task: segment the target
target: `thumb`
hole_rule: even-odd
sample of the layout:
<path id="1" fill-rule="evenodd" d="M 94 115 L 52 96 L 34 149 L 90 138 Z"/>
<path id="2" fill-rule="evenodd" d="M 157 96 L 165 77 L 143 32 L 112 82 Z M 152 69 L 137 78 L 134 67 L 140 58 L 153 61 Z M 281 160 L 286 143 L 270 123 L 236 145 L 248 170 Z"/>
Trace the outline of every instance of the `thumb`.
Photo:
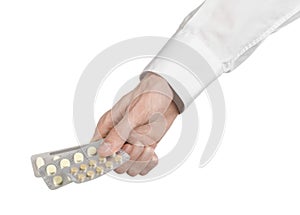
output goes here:
<path id="1" fill-rule="evenodd" d="M 103 157 L 107 157 L 120 150 L 127 140 L 133 127 L 130 124 L 127 117 L 125 117 L 113 128 L 110 131 L 105 138 L 103 143 L 99 146 L 98 151 L 99 155 Z"/>
<path id="2" fill-rule="evenodd" d="M 92 139 L 91 142 L 94 142 L 105 137 L 113 127 L 114 123 L 112 117 L 112 112 L 113 111 L 109 110 L 100 118 L 97 125 Z"/>
<path id="3" fill-rule="evenodd" d="M 131 93 L 129 93 L 124 96 L 116 103 L 112 109 L 108 111 L 102 116 L 98 122 L 94 135 L 92 139 L 92 142 L 103 138 L 107 136 L 107 135 L 114 126 L 122 119 L 130 100 Z"/>

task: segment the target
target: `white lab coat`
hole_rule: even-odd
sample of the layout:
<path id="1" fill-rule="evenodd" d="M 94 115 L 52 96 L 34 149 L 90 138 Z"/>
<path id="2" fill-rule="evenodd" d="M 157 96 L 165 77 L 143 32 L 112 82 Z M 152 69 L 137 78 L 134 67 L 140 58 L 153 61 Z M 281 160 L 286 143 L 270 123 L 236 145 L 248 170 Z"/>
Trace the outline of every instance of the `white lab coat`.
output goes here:
<path id="1" fill-rule="evenodd" d="M 180 48 L 175 48 L 171 40 L 165 45 L 158 56 L 153 59 L 149 65 L 145 68 L 144 72 L 154 72 L 160 75 L 166 79 L 180 99 L 181 104 L 176 102 L 181 112 L 191 104 L 196 97 L 213 81 L 222 74 L 233 70 L 246 59 L 248 58 L 259 44 L 271 34 L 300 16 L 300 0 L 206 0 L 202 5 L 190 13 L 185 19 L 177 31 L 171 39 L 179 41 L 191 47 L 199 53 L 199 60 L 203 61 L 203 68 L 192 73 L 174 61 L 159 57 L 161 55 L 180 52 Z M 206 73 L 214 73 L 215 75 L 203 80 L 196 79 L 195 76 L 200 76 Z M 181 90 L 183 86 L 186 90 Z"/>

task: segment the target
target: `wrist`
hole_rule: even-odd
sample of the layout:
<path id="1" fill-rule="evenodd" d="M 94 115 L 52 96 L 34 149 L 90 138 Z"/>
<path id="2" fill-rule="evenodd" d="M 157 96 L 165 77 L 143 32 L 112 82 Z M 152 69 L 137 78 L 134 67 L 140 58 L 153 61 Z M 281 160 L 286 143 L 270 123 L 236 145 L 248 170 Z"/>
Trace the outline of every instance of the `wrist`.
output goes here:
<path id="1" fill-rule="evenodd" d="M 175 105 L 179 114 L 180 113 L 183 111 L 179 111 L 184 109 L 184 104 L 178 95 L 166 79 L 156 73 L 149 71 L 147 71 L 142 74 L 140 78 L 141 79 L 141 83 L 147 84 L 153 86 L 154 82 L 158 87 L 153 88 L 154 90 L 158 88 L 160 89 L 158 90 L 164 89 L 162 92 L 168 96 L 172 101 Z"/>

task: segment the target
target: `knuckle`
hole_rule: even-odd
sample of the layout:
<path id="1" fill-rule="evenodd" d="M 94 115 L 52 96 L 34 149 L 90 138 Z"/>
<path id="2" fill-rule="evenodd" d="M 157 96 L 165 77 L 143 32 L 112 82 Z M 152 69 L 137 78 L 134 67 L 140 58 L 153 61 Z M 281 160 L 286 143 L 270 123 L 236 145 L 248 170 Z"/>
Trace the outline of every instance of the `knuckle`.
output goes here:
<path id="1" fill-rule="evenodd" d="M 145 146 L 144 153 L 146 158 L 149 162 L 151 160 L 154 154 L 154 150 L 153 147 L 151 147 L 147 146 L 146 148 Z"/>
<path id="2" fill-rule="evenodd" d="M 102 123 L 108 120 L 110 116 L 111 110 L 110 110 L 106 112 L 102 115 L 102 116 L 99 121 L 100 126 L 101 124 Z"/>
<path id="3" fill-rule="evenodd" d="M 153 166 L 157 166 L 159 161 L 158 157 L 157 156 L 156 154 L 155 156 L 153 156 L 152 160 Z"/>
<path id="4" fill-rule="evenodd" d="M 149 153 L 153 153 L 154 156 L 154 148 L 150 146 L 146 146 L 145 149 L 145 151 Z"/>

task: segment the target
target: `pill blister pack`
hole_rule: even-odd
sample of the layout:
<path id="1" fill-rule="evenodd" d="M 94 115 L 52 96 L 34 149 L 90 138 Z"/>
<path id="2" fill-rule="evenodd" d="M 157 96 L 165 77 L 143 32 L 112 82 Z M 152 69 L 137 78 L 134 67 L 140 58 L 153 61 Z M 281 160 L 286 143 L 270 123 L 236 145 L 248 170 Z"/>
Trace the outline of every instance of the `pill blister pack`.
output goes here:
<path id="1" fill-rule="evenodd" d="M 57 151 L 38 154 L 32 156 L 31 160 L 35 176 L 38 177 L 42 177 L 45 182 L 50 189 L 56 189 L 64 186 L 72 182 L 81 183 L 89 181 L 97 178 L 118 167 L 129 160 L 130 156 L 125 152 L 121 150 L 110 156 L 106 157 L 100 157 L 97 152 L 99 145 L 102 144 L 103 140 L 99 140 L 99 141 L 84 145 L 61 150 Z"/>

